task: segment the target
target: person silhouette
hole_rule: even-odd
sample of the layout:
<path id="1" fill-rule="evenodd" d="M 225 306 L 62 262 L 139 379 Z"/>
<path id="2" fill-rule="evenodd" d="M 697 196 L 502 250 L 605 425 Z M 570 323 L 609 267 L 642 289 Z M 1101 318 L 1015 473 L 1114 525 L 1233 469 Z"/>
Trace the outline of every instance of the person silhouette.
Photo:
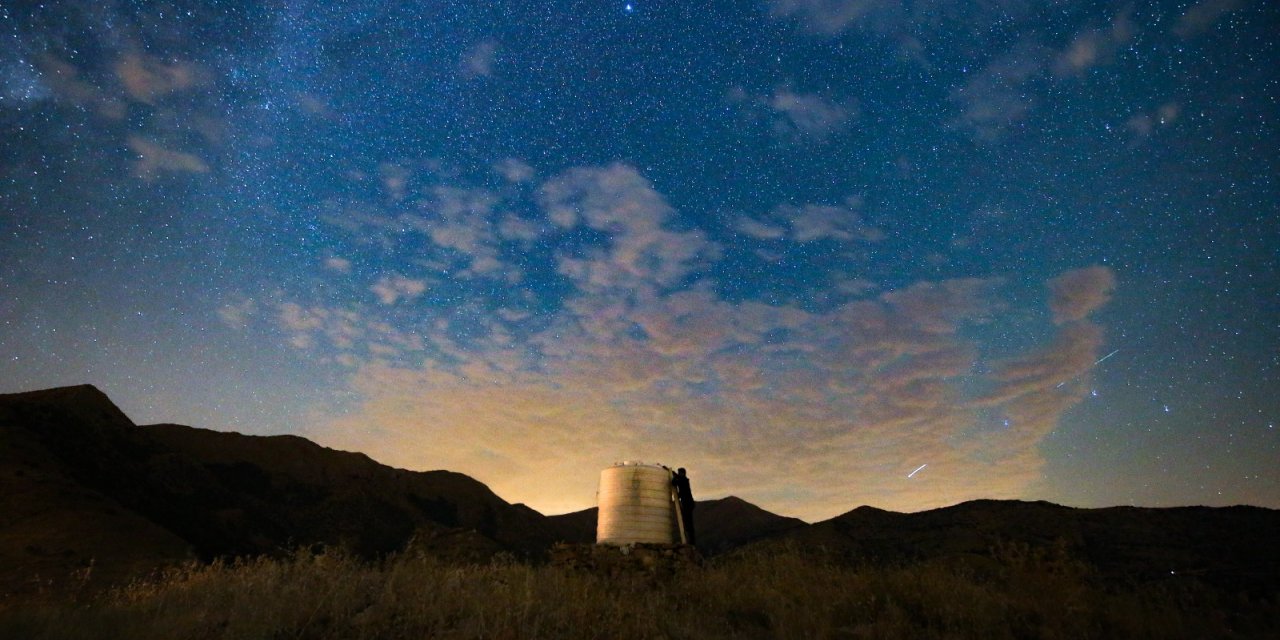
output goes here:
<path id="1" fill-rule="evenodd" d="M 685 468 L 679 468 L 672 479 L 672 483 L 676 490 L 687 543 L 691 545 L 696 545 L 696 541 L 693 514 L 695 504 L 687 474 Z"/>

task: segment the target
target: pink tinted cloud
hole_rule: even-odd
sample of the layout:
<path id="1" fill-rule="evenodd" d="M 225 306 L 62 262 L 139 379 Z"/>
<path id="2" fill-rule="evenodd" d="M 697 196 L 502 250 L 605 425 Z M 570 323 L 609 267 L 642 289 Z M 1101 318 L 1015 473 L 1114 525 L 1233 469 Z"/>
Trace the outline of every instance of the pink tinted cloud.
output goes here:
<path id="1" fill-rule="evenodd" d="M 597 472 L 615 460 L 639 458 L 688 466 L 696 472 L 704 495 L 738 494 L 774 509 L 811 518 L 827 517 L 863 503 L 898 509 L 923 509 L 972 498 L 1023 496 L 1040 476 L 1039 443 L 1082 396 L 1077 386 L 1057 387 L 1058 382 L 1088 369 L 1101 345 L 1101 330 L 1088 323 L 1070 323 L 1046 346 L 993 364 L 989 374 L 974 369 L 982 346 L 957 330 L 987 317 L 1005 304 L 994 281 L 959 280 L 924 283 L 818 315 L 786 306 L 727 302 L 707 290 L 659 296 L 640 302 L 610 302 L 586 298 L 568 308 L 566 320 L 540 337 L 545 359 L 535 369 L 487 364 L 502 359 L 482 351 L 459 351 L 473 373 L 434 365 L 404 369 L 375 364 L 358 369 L 352 382 L 366 400 L 359 412 L 319 424 L 315 435 L 328 445 L 359 449 L 383 461 L 412 468 L 447 468 L 475 475 L 506 497 L 551 512 L 590 506 Z M 992 409 L 1009 418 L 1012 427 L 991 432 L 980 422 Z M 970 397 L 964 389 L 978 379 L 991 389 L 984 397 Z M 930 473 L 908 479 L 905 474 L 927 461 Z M 644 329 L 643 337 L 628 332 L 633 323 Z"/>
<path id="2" fill-rule="evenodd" d="M 128 138 L 128 146 L 136 155 L 133 171 L 135 176 L 149 182 L 170 174 L 194 173 L 199 174 L 210 172 L 208 164 L 195 154 L 166 147 L 157 142 L 141 136 L 134 135 Z"/>
<path id="3" fill-rule="evenodd" d="M 115 65 L 114 70 L 130 98 L 137 101 L 152 104 L 172 94 L 194 88 L 201 83 L 203 75 L 198 67 L 191 63 L 180 61 L 163 61 L 151 56 L 138 53 L 125 54 Z"/>
<path id="4" fill-rule="evenodd" d="M 1047 284 L 1050 293 L 1049 306 L 1055 322 L 1059 324 L 1083 319 L 1103 305 L 1109 300 L 1116 285 L 1115 274 L 1106 266 L 1094 266 L 1067 272 L 1051 280 Z"/>
<path id="5" fill-rule="evenodd" d="M 276 319 L 298 347 L 328 356 L 350 369 L 350 389 L 361 402 L 346 416 L 315 416 L 311 435 L 326 445 L 359 450 L 387 463 L 413 469 L 445 468 L 474 475 L 507 499 L 553 513 L 592 505 L 598 469 L 625 458 L 685 465 L 695 473 L 702 496 L 735 494 L 780 512 L 818 519 L 864 504 L 904 510 L 923 509 L 981 497 L 1027 497 L 1041 475 L 1040 443 L 1083 396 L 1080 383 L 1102 346 L 1102 330 L 1084 319 L 1110 296 L 1106 280 L 1092 268 L 1066 273 L 1049 281 L 1054 338 L 1020 353 L 987 363 L 981 327 L 1009 311 L 1027 318 L 1043 317 L 1018 307 L 999 278 L 966 278 L 918 282 L 819 311 L 755 300 L 727 300 L 704 275 L 718 254 L 702 232 L 680 226 L 667 199 L 633 167 L 579 167 L 548 177 L 537 189 L 539 210 L 517 216 L 544 237 L 573 232 L 597 238 L 586 247 L 564 247 L 557 266 L 573 288 L 554 310 L 536 315 L 509 307 L 456 319 L 436 315 L 403 327 L 387 320 L 409 303 L 383 274 L 393 305 L 345 309 L 311 305 L 282 305 Z M 500 203 L 469 206 L 472 190 L 460 187 L 453 205 L 436 205 L 429 218 L 451 250 L 474 249 L 491 226 L 511 216 Z M 374 217 L 386 226 L 369 230 L 380 236 L 397 225 L 429 238 L 433 230 L 405 218 Z M 455 331 L 458 321 L 469 323 L 466 342 Z M 928 472 L 906 476 L 925 462 Z M 993 414 L 1009 421 L 991 424 Z"/>

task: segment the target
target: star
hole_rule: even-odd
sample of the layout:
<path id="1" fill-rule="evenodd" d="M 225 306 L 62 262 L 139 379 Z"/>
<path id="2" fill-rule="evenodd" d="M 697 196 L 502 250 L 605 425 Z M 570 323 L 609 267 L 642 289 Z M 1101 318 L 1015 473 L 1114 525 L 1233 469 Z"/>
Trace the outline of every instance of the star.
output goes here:
<path id="1" fill-rule="evenodd" d="M 344 1 L 342 11 L 312 13 L 205 2 L 196 17 L 63 0 L 0 29 L 0 167 L 0 300 L 0 394 L 89 381 L 111 388 L 135 421 L 248 426 L 260 433 L 292 433 L 318 415 L 306 432 L 401 467 L 449 468 L 486 482 L 505 499 L 566 512 L 591 506 L 591 469 L 647 439 L 681 438 L 688 465 L 728 490 L 744 465 L 786 480 L 759 490 L 781 513 L 823 519 L 852 507 L 785 487 L 854 486 L 842 499 L 909 511 L 998 494 L 1093 506 L 1125 502 L 1133 493 L 1166 505 L 1199 500 L 1200 462 L 1269 479 L 1278 445 L 1274 401 L 1280 328 L 1269 315 L 1277 240 L 1269 212 L 1280 165 L 1265 144 L 1280 123 L 1268 85 L 1280 49 L 1223 45 L 1264 38 L 1280 7 L 1202 0 L 1156 12 L 1180 20 L 1174 28 L 1129 18 L 1128 0 L 1105 0 L 1065 14 L 977 9 L 938 20 L 878 9 L 852 20 L 850 0 L 768 2 L 769 10 L 676 12 L 622 0 L 623 25 L 611 8 L 573 13 L 576 3 L 547 3 L 547 15 L 574 14 L 574 25 L 527 19 L 493 29 L 487 12 L 441 10 L 448 20 L 413 20 L 367 0 Z M 1132 464 L 1146 443 L 1109 424 L 1165 429 L 1187 444 L 1227 423 L 1253 425 L 1251 447 L 1188 450 L 1163 486 L 1148 488 Z M 949 482 L 900 492 L 898 464 L 926 455 Z M 1280 506 L 1280 489 L 1227 484 L 1221 502 Z M 906 44 L 886 58 L 884 29 Z M 1151 65 L 1158 52 L 1195 65 Z M 584 447 L 552 446 L 574 432 Z M 805 449 L 795 439 L 839 443 Z"/>

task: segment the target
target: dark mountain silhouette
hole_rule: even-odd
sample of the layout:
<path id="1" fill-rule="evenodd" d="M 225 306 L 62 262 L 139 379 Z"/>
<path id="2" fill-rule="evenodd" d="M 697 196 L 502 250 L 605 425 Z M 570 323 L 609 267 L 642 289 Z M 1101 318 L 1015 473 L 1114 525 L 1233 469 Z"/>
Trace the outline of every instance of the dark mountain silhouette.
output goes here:
<path id="1" fill-rule="evenodd" d="M 99 584 L 117 583 L 166 563 L 182 560 L 191 554 L 190 543 L 172 531 L 133 510 L 113 497 L 109 488 L 98 489 L 78 478 L 78 459 L 99 455 L 98 465 L 129 463 L 134 457 L 122 452 L 135 452 L 141 445 L 116 426 L 128 419 L 94 388 L 79 387 L 0 396 L 0 593 L 28 593 L 49 589 L 61 589 L 76 573 Z"/>
<path id="2" fill-rule="evenodd" d="M 0 396 L 0 595 L 117 583 L 175 561 L 279 553 L 304 545 L 340 545 L 371 557 L 413 546 L 449 559 L 482 560 L 500 552 L 538 559 L 556 542 L 594 542 L 596 509 L 547 517 L 523 505 L 507 503 L 475 479 L 448 471 L 412 472 L 384 466 L 362 454 L 332 450 L 295 436 L 252 436 L 173 425 L 136 426 L 102 392 L 88 385 Z M 856 563 L 965 562 L 977 567 L 995 555 L 1014 553 L 1058 553 L 1096 568 L 1104 578 L 1140 582 L 1171 579 L 1203 581 L 1223 588 L 1275 594 L 1280 574 L 1280 547 L 1272 541 L 1280 526 L 1280 511 L 1253 507 L 1152 509 L 1138 508 L 1076 509 L 1040 502 L 982 500 L 908 515 L 864 507 L 813 525 L 771 513 L 735 497 L 698 502 L 696 517 L 702 551 L 709 554 L 766 552 L 782 544 Z"/>
<path id="3" fill-rule="evenodd" d="M 302 544 L 342 544 L 361 554 L 374 555 L 401 549 L 412 539 L 420 546 L 446 555 L 457 553 L 470 557 L 504 551 L 535 557 L 559 539 L 543 515 L 525 506 L 508 504 L 475 479 L 448 471 L 410 472 L 381 465 L 362 454 L 331 450 L 296 436 L 250 436 L 171 425 L 135 426 L 100 390 L 88 385 L 0 396 L 0 554 L 9 591 L 35 588 L 40 580 L 56 580 L 94 564 L 90 576 L 97 582 L 109 582 L 173 560 L 281 552 Z"/>
<path id="4" fill-rule="evenodd" d="M 1273 594 L 1280 585 L 1280 545 L 1275 544 L 1276 531 L 1280 531 L 1280 511 L 1250 506 L 1155 508 L 1119 507 L 1088 509 L 1066 507 L 1046 502 L 979 500 L 919 513 L 897 513 L 864 506 L 826 521 L 790 530 L 768 541 L 766 545 L 789 544 L 827 552 L 853 561 L 891 564 L 958 561 L 987 558 L 1004 553 L 1052 553 L 1093 566 L 1108 580 L 1142 583 L 1193 578 L 1233 592 L 1239 590 Z"/>

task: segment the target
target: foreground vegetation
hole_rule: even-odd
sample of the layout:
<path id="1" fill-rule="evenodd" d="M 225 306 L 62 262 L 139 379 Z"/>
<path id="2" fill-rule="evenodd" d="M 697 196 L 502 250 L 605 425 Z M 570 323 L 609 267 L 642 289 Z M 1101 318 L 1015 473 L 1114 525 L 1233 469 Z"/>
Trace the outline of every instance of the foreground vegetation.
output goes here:
<path id="1" fill-rule="evenodd" d="M 39 605 L 8 603 L 0 610 L 0 638 L 27 638 L 801 638 L 1268 638 L 1280 624 L 1280 600 L 1223 593 L 1188 581 L 1104 586 L 1086 567 L 1059 554 L 1004 548 L 994 560 L 884 568 L 856 568 L 792 548 L 679 568 L 674 574 L 633 572 L 610 576 L 565 567 L 501 561 L 467 565 L 449 564 L 412 552 L 371 564 L 340 552 L 299 553 L 290 558 L 187 566 L 101 595 Z"/>

